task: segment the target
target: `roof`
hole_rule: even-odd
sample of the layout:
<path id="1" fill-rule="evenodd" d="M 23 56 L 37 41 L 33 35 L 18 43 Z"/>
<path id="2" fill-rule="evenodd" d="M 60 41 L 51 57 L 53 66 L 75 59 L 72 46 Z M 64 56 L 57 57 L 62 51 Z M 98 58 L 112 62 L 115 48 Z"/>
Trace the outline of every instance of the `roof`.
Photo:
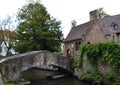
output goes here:
<path id="1" fill-rule="evenodd" d="M 111 16 L 104 18 L 98 20 L 99 25 L 103 31 L 105 35 L 110 35 L 113 31 L 113 27 L 111 26 L 113 23 L 117 25 L 118 26 L 117 29 L 114 30 L 118 33 L 120 33 L 120 13 L 119 15 Z"/>
<path id="2" fill-rule="evenodd" d="M 114 15 L 116 16 L 111 16 L 104 18 L 101 19 L 90 21 L 86 23 L 73 27 L 70 31 L 64 42 L 66 42 L 74 40 L 81 39 L 84 34 L 85 36 L 88 30 L 92 25 L 92 23 L 93 25 L 96 20 L 97 22 L 98 24 L 102 30 L 105 36 L 106 35 L 110 35 L 113 31 L 113 26 L 112 28 L 111 24 L 114 23 L 118 25 L 117 29 L 114 30 L 118 33 L 120 33 L 120 15 Z"/>
<path id="3" fill-rule="evenodd" d="M 86 33 L 89 28 L 93 22 L 91 21 L 86 23 L 73 27 L 70 31 L 64 42 L 70 41 L 78 39 L 81 39 L 83 35 L 86 35 Z"/>

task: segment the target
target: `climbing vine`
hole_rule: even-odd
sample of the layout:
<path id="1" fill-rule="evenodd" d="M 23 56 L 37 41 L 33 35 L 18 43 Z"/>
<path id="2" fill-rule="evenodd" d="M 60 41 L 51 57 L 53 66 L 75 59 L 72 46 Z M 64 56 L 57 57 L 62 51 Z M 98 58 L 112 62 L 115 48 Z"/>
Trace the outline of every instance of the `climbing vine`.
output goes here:
<path id="1" fill-rule="evenodd" d="M 80 46 L 80 56 L 78 60 L 76 61 L 78 62 L 77 65 L 81 65 L 82 63 L 82 57 L 84 53 L 86 53 L 88 61 L 93 65 L 94 71 L 90 77 L 92 77 L 92 76 L 97 79 L 96 77 L 100 77 L 99 78 L 97 78 L 101 80 L 102 77 L 107 78 L 109 78 L 113 80 L 114 84 L 115 85 L 120 85 L 120 75 L 117 75 L 116 70 L 118 67 L 119 69 L 120 61 L 120 43 L 119 43 L 112 41 L 108 41 L 110 42 L 106 42 L 95 44 L 84 44 Z M 112 72 L 107 75 L 101 76 L 101 79 L 100 76 L 98 70 L 97 72 L 97 68 L 98 62 L 97 61 L 98 59 L 102 59 L 100 60 L 105 63 L 110 65 Z M 83 75 L 82 76 L 84 79 Z M 94 77 L 93 75 L 94 73 Z"/>

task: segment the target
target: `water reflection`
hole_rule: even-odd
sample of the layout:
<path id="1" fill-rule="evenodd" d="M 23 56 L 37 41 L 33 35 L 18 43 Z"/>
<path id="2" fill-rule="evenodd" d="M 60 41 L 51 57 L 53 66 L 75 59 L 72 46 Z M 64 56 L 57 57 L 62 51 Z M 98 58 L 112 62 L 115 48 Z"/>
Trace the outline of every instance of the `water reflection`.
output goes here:
<path id="1" fill-rule="evenodd" d="M 31 82 L 31 84 L 29 85 L 91 85 L 89 83 L 85 82 L 81 82 L 75 78 L 67 77 L 65 78 L 64 78 L 53 80 L 43 80 Z"/>

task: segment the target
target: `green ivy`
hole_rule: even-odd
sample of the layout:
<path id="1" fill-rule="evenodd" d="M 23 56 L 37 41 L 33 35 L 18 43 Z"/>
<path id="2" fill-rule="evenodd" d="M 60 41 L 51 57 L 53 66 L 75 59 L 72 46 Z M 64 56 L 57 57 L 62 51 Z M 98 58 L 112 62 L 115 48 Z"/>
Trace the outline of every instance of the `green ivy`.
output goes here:
<path id="1" fill-rule="evenodd" d="M 94 80 L 93 85 L 96 83 L 99 85 L 101 82 L 102 80 L 103 82 L 103 78 L 102 75 L 98 74 L 100 73 L 94 72 L 92 73 L 85 73 L 81 74 L 79 78 L 80 80 L 84 80 L 85 78 L 89 80 L 92 80 L 90 79 Z"/>
<path id="2" fill-rule="evenodd" d="M 84 53 L 86 53 L 87 57 L 89 62 L 92 63 L 94 69 L 94 73 L 92 73 L 94 74 L 96 75 L 96 77 L 100 77 L 98 74 L 95 74 L 96 73 L 99 71 L 97 71 L 97 67 L 98 63 L 97 60 L 101 58 L 102 62 L 104 62 L 110 65 L 113 72 L 110 74 L 108 75 L 110 76 L 105 76 L 103 77 L 108 78 L 112 76 L 113 82 L 114 80 L 114 85 L 120 85 L 120 78 L 116 76 L 115 75 L 115 71 L 117 67 L 118 69 L 117 65 L 118 67 L 120 64 L 120 43 L 112 41 L 108 41 L 110 42 L 106 42 L 94 44 L 84 44 L 80 46 L 80 56 L 78 60 L 76 61 L 80 63 L 77 63 L 77 65 L 81 65 L 82 63 L 82 58 Z M 94 77 L 93 75 L 92 76 Z"/>

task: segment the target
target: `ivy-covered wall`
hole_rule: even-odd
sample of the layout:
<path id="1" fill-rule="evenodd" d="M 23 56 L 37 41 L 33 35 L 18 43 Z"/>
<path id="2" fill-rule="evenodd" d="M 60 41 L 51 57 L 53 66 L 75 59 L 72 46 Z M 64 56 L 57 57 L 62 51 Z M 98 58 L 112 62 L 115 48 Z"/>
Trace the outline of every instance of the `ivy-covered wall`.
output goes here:
<path id="1" fill-rule="evenodd" d="M 111 85 L 109 84 L 114 85 L 120 85 L 120 43 L 115 42 L 111 41 L 107 42 L 106 42 L 95 44 L 84 44 L 80 46 L 80 57 L 76 60 L 75 61 L 74 66 L 76 67 L 75 72 L 78 77 L 82 80 L 83 79 L 87 79 L 94 80 L 95 83 L 99 83 L 104 82 L 107 80 L 108 80 L 110 81 L 106 84 Z"/>

